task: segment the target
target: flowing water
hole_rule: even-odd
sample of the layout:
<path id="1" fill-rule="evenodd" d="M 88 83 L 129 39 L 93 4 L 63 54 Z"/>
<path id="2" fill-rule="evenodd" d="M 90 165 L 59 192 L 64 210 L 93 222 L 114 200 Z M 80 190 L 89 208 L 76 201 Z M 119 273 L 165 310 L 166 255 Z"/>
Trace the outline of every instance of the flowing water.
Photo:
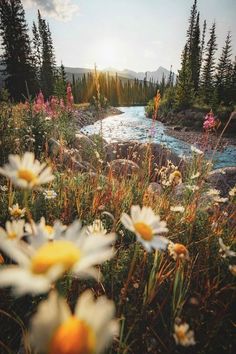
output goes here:
<path id="1" fill-rule="evenodd" d="M 108 117 L 101 121 L 97 121 L 95 124 L 86 126 L 81 129 L 82 132 L 89 135 L 93 134 L 97 134 L 101 132 L 106 141 L 111 142 L 119 142 L 131 140 L 135 140 L 141 142 L 152 142 L 164 145 L 180 156 L 190 157 L 191 153 L 191 145 L 173 137 L 165 133 L 165 126 L 160 122 L 156 121 L 154 122 L 150 119 L 145 117 L 145 112 L 144 107 L 118 107 L 124 114 Z M 236 146 L 229 145 L 223 151 L 214 153 L 214 168 L 220 168 L 228 166 L 236 166 Z M 207 158 L 211 158 L 213 152 L 208 151 L 206 155 Z"/>

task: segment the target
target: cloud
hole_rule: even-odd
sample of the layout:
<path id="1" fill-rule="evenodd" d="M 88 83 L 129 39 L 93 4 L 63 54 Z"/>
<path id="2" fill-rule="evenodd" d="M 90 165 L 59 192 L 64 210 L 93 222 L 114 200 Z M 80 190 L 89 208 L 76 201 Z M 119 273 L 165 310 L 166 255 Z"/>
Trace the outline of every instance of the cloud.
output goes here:
<path id="1" fill-rule="evenodd" d="M 42 13 L 49 16 L 61 21 L 70 21 L 72 18 L 74 14 L 78 13 L 79 8 L 76 4 L 72 2 L 74 0 L 23 0 L 23 2 L 26 6 L 31 7 L 35 7 L 35 6 L 42 11 Z"/>

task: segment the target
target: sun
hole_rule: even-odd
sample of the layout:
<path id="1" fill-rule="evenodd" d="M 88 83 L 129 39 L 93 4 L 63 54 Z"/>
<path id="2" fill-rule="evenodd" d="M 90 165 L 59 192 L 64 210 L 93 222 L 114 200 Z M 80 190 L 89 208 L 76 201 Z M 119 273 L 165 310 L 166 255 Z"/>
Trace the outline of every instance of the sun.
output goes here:
<path id="1" fill-rule="evenodd" d="M 108 38 L 97 42 L 95 48 L 95 53 L 96 63 L 97 63 L 99 67 L 104 68 L 114 67 L 117 69 L 121 69 L 122 66 L 120 62 L 120 54 L 121 56 L 120 46 L 119 42 L 113 39 Z"/>

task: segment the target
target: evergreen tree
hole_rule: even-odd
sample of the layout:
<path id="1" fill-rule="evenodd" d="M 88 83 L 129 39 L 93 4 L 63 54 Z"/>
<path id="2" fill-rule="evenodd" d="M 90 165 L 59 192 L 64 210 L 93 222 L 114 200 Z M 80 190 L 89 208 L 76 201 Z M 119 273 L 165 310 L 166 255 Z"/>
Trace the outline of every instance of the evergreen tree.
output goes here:
<path id="1" fill-rule="evenodd" d="M 4 72 L 6 75 L 5 84 L 12 98 L 17 101 L 22 100 L 23 96 L 27 97 L 28 93 L 35 94 L 36 90 L 36 76 L 34 70 L 29 36 L 23 6 L 20 0 L 1 0 L 0 5 L 0 34 L 2 38 L 3 53 L 2 56 L 2 62 L 5 67 Z"/>
<path id="2" fill-rule="evenodd" d="M 228 95 L 229 99 L 229 103 L 233 105 L 235 105 L 236 103 L 236 58 L 235 56 L 234 62 L 232 66 L 232 69 L 230 78 L 229 93 Z"/>
<path id="3" fill-rule="evenodd" d="M 42 46 L 41 41 L 40 35 L 37 27 L 34 21 L 33 24 L 32 31 L 33 37 L 33 41 L 32 39 L 33 46 L 33 50 L 34 66 L 39 86 L 40 84 L 40 75 L 42 63 L 41 46 Z"/>
<path id="4" fill-rule="evenodd" d="M 193 100 L 193 85 L 191 71 L 189 62 L 188 57 L 188 48 L 186 43 L 182 56 L 181 69 L 178 74 L 178 79 L 176 87 L 175 103 L 175 107 L 178 109 L 185 109 L 191 106 L 191 104 Z"/>
<path id="5" fill-rule="evenodd" d="M 199 60 L 200 62 L 199 64 L 200 70 L 201 72 L 202 65 L 203 55 L 205 46 L 205 42 L 206 28 L 207 25 L 206 20 L 204 20 L 202 34 L 201 41 L 200 56 Z"/>
<path id="6" fill-rule="evenodd" d="M 63 64 L 61 63 L 60 69 L 58 71 L 57 76 L 55 81 L 54 90 L 54 94 L 59 98 L 65 99 L 66 97 L 66 91 L 67 85 L 65 68 Z M 74 91 L 75 83 L 74 76 L 73 74 L 73 78 L 72 87 L 73 95 L 74 97 L 75 89 Z"/>
<path id="7" fill-rule="evenodd" d="M 208 104 L 209 104 L 214 94 L 214 83 L 215 61 L 215 53 L 217 49 L 216 38 L 215 30 L 216 26 L 214 22 L 210 30 L 210 38 L 207 44 L 206 53 L 206 57 L 204 61 L 204 64 L 202 72 L 201 92 L 204 102 Z"/>
<path id="8" fill-rule="evenodd" d="M 41 16 L 40 12 L 38 10 L 38 24 L 42 47 L 41 45 L 42 66 L 41 64 L 40 80 L 41 88 L 43 91 L 45 96 L 48 97 L 53 94 L 56 75 L 56 66 L 53 45 L 52 38 L 49 26 L 46 22 Z"/>
<path id="9" fill-rule="evenodd" d="M 231 35 L 232 34 L 228 33 L 226 38 L 224 47 L 223 47 L 222 51 L 217 68 L 216 81 L 216 85 L 218 97 L 220 102 L 223 102 L 227 104 L 229 101 L 229 93 L 231 77 L 232 68 L 231 59 L 232 52 L 231 41 Z"/>
<path id="10" fill-rule="evenodd" d="M 190 59 L 190 67 L 193 84 L 195 92 L 199 91 L 198 90 L 199 85 L 200 65 L 200 53 L 201 49 L 200 44 L 200 33 L 199 18 L 200 16 L 198 12 L 197 16 L 193 31 L 193 34 L 191 51 L 189 61 Z"/>
<path id="11" fill-rule="evenodd" d="M 189 27 L 187 31 L 187 49 L 190 54 L 192 51 L 193 42 L 195 26 L 196 22 L 197 12 L 197 0 L 194 0 L 194 2 L 191 9 L 191 12 L 189 20 Z"/>

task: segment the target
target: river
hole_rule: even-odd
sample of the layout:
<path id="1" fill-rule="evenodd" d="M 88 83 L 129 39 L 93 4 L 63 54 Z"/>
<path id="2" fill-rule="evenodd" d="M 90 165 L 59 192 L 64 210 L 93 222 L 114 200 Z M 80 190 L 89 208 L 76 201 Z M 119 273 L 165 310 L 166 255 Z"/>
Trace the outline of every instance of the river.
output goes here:
<path id="1" fill-rule="evenodd" d="M 164 145 L 180 156 L 189 157 L 191 154 L 191 145 L 165 133 L 165 127 L 162 123 L 157 121 L 153 122 L 152 120 L 145 117 L 145 111 L 144 107 L 119 107 L 120 110 L 125 113 L 119 115 L 108 117 L 101 121 L 97 121 L 95 124 L 86 126 L 81 129 L 82 132 L 88 135 L 102 133 L 102 135 L 107 142 L 119 142 L 133 140 L 145 143 L 150 141 L 156 143 Z M 236 166 L 236 147 L 229 145 L 222 151 L 214 153 L 214 169 L 229 166 Z M 213 152 L 209 151 L 206 155 L 207 158 L 211 158 Z"/>

